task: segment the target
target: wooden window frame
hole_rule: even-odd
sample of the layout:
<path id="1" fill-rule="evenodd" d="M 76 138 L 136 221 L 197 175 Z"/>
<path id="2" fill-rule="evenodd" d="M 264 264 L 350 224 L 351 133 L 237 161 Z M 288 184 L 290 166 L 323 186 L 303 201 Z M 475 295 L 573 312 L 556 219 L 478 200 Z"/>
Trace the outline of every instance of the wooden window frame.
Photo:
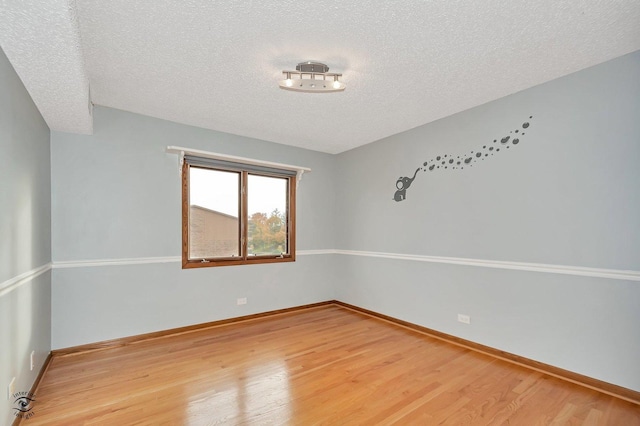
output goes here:
<path id="1" fill-rule="evenodd" d="M 196 164 L 192 165 L 185 159 L 182 170 L 182 269 L 209 267 L 290 262 L 295 262 L 296 220 L 296 191 L 297 181 L 296 177 L 275 172 L 252 171 L 250 167 L 246 169 L 239 168 L 227 169 L 223 167 L 213 166 L 209 167 Z M 190 218 L 189 187 L 190 166 L 199 168 L 240 173 L 239 198 L 239 207 L 240 215 L 239 222 L 240 256 L 235 257 L 218 257 L 199 259 L 189 259 L 189 222 Z M 249 255 L 247 250 L 248 242 L 248 197 L 247 184 L 249 175 L 275 177 L 287 180 L 288 195 L 286 216 L 287 236 L 287 243 L 288 253 L 279 255 Z"/>

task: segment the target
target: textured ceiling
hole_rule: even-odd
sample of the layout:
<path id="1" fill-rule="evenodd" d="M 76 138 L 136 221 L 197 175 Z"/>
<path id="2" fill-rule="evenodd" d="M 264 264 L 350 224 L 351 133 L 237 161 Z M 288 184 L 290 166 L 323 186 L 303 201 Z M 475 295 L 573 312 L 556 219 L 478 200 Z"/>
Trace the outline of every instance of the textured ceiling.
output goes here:
<path id="1" fill-rule="evenodd" d="M 0 45 L 20 77 L 50 128 L 55 130 L 88 134 L 92 132 L 93 128 L 89 90 L 89 85 L 80 44 L 76 11 L 67 0 L 0 0 Z"/>
<path id="2" fill-rule="evenodd" d="M 87 132 L 91 129 L 90 111 L 86 107 L 89 95 L 92 103 L 178 122 L 335 154 L 386 137 L 636 50 L 640 49 L 640 2 L 636 0 L 550 0 L 524 1 L 386 0 L 350 2 L 327 0 L 307 1 L 115 0 L 2 0 L 0 42 L 52 130 Z M 309 59 L 328 63 L 331 72 L 343 72 L 347 90 L 330 94 L 299 93 L 278 89 L 281 72 Z"/>

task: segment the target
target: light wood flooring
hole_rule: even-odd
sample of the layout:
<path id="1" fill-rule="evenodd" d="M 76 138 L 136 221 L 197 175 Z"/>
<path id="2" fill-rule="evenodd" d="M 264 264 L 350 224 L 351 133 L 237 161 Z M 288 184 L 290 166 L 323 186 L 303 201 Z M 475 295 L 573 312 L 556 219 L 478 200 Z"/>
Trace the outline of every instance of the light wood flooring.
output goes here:
<path id="1" fill-rule="evenodd" d="M 122 347 L 79 354 L 54 357 L 36 393 L 32 416 L 21 425 L 204 425 L 227 424 L 276 425 L 368 425 L 385 424 L 414 425 L 462 424 L 485 425 L 528 425 L 547 424 L 640 426 L 640 406 L 397 326 L 336 305 L 327 305 L 138 343 Z"/>

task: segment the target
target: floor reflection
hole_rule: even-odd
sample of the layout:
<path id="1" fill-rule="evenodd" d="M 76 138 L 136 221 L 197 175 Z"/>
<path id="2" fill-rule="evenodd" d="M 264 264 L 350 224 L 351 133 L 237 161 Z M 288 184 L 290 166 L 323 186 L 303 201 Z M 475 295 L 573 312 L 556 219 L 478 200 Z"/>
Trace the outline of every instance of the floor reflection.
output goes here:
<path id="1" fill-rule="evenodd" d="M 220 424 L 236 424 L 251 423 L 255 423 L 255 419 L 260 418 L 261 424 L 286 424 L 291 417 L 291 408 L 290 381 L 288 369 L 283 359 L 274 359 L 260 364 L 253 364 L 249 361 L 231 366 L 217 366 L 211 369 L 206 382 L 189 384 L 185 390 L 185 395 L 190 395 L 186 413 L 187 425 L 194 426 Z"/>

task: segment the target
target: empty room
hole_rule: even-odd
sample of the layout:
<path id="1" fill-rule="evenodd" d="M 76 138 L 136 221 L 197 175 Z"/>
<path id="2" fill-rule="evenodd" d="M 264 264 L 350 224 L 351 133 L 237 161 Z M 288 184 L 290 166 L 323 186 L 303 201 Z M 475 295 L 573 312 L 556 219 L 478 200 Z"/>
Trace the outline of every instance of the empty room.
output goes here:
<path id="1" fill-rule="evenodd" d="M 286 425 L 461 425 L 640 425 L 640 1 L 451 1 L 287 2 L 191 1 L 5 0 L 0 8 L 0 425 Z"/>

